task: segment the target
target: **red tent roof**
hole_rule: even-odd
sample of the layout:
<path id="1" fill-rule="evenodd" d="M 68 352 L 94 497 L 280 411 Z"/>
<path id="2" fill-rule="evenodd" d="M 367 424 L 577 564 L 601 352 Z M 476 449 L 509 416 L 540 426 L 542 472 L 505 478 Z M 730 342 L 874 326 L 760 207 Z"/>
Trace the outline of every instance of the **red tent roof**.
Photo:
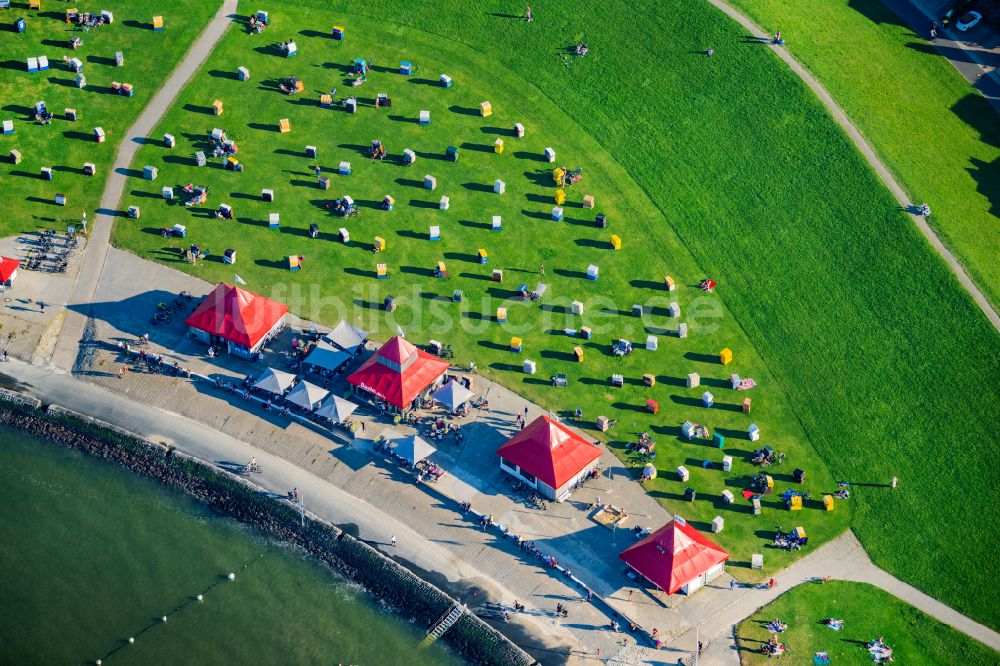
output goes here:
<path id="1" fill-rule="evenodd" d="M 346 378 L 349 383 L 365 390 L 401 409 L 407 408 L 420 393 L 447 371 L 451 363 L 418 349 L 401 337 L 395 336 L 381 346 L 378 352 Z"/>
<path id="2" fill-rule="evenodd" d="M 274 326 L 288 311 L 287 306 L 226 283 L 220 283 L 202 302 L 185 321 L 187 325 L 225 339 L 248 348 L 253 348 Z"/>
<path id="3" fill-rule="evenodd" d="M 729 558 L 729 554 L 681 519 L 675 519 L 632 546 L 620 553 L 620 558 L 639 573 L 668 594 L 672 594 L 689 582 Z"/>
<path id="4" fill-rule="evenodd" d="M 3 256 L 0 259 L 0 282 L 5 282 L 9 281 L 14 273 L 19 267 L 21 262 L 19 260 Z"/>
<path id="5" fill-rule="evenodd" d="M 497 453 L 504 459 L 518 466 L 554 489 L 558 489 L 584 469 L 591 463 L 600 457 L 601 451 L 598 447 L 578 436 L 561 424 L 544 415 L 539 417 L 498 448 Z"/>

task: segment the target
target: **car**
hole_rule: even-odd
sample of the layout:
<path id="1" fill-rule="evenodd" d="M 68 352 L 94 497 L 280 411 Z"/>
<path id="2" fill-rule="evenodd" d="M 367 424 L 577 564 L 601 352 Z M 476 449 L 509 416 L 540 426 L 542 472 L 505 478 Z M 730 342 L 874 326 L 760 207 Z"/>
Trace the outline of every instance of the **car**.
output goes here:
<path id="1" fill-rule="evenodd" d="M 977 25 L 982 20 L 982 14 L 976 11 L 970 11 L 959 18 L 956 24 L 956 28 L 960 31 L 965 32 Z"/>

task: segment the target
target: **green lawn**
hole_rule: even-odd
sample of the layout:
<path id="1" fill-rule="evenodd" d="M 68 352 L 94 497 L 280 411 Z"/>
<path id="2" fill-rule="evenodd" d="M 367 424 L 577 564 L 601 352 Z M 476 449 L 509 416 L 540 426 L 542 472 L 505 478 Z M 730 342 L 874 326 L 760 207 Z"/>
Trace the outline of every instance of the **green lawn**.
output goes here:
<path id="1" fill-rule="evenodd" d="M 540 329 L 526 335 L 526 351 L 520 358 L 489 346 L 507 343 L 498 327 L 463 316 L 469 336 L 449 335 L 460 357 L 474 356 L 480 365 L 518 363 L 525 356 L 540 361 L 540 378 L 565 367 L 576 382 L 561 394 L 501 366 L 491 368 L 500 380 L 555 408 L 622 417 L 616 436 L 646 426 L 660 437 L 660 466 L 705 456 L 708 450 L 674 444 L 677 423 L 694 415 L 710 425 L 734 430 L 742 415 L 716 410 L 709 424 L 702 409 L 674 402 L 698 394 L 664 384 L 692 368 L 718 380 L 727 373 L 721 367 L 678 356 L 713 353 L 730 339 L 739 360 L 738 373 L 759 379 L 754 408 L 766 437 L 788 452 L 800 439 L 797 420 L 838 478 L 853 481 L 854 527 L 877 563 L 990 626 L 1000 626 L 1000 616 L 986 591 L 991 575 L 977 563 L 990 560 L 999 534 L 997 479 L 991 456 L 1000 430 L 998 336 L 808 90 L 767 50 L 743 43 L 745 33 L 711 7 L 697 3 L 630 3 L 627 7 L 582 0 L 569 13 L 561 3 L 533 3 L 536 19 L 530 26 L 499 1 L 458 12 L 458 3 L 401 9 L 391 0 L 367 4 L 365 22 L 325 8 L 321 15 L 303 11 L 295 24 L 280 20 L 259 46 L 295 35 L 304 51 L 294 66 L 275 57 L 245 85 L 252 110 L 229 101 L 223 125 L 242 139 L 249 171 L 239 176 L 166 163 L 159 182 L 135 184 L 136 191 L 156 190 L 172 180 L 216 183 L 213 202 L 272 184 L 285 192 L 273 208 L 294 228 L 319 220 L 326 234 L 340 225 L 313 208 L 303 220 L 293 213 L 346 190 L 379 199 L 390 184 L 400 207 L 390 215 L 369 208 L 354 225 L 365 242 L 385 228 L 393 274 L 388 283 L 341 271 L 352 263 L 373 271 L 374 258 L 361 249 L 295 237 L 307 269 L 295 276 L 257 260 L 277 263 L 292 245 L 289 232 L 268 232 L 237 220 L 236 224 L 194 219 L 190 227 L 216 254 L 230 244 L 251 245 L 236 268 L 255 288 L 296 282 L 320 282 L 320 293 L 375 301 L 391 290 L 402 298 L 401 324 L 416 341 L 432 337 L 431 307 L 453 312 L 456 308 L 421 296 L 452 290 L 403 266 L 429 270 L 428 260 L 446 251 L 472 253 L 486 246 L 494 262 L 484 267 L 449 259 L 453 275 L 501 266 L 535 267 L 542 260 L 554 287 L 549 302 L 612 293 L 617 308 L 628 309 L 645 291 L 624 281 L 658 281 L 665 271 L 678 276 L 682 306 L 690 311 L 692 284 L 707 273 L 720 281 L 719 295 L 737 322 L 684 340 L 662 338 L 655 369 L 662 413 L 652 419 L 632 410 L 647 393 L 638 387 L 613 392 L 602 383 L 614 365 L 600 354 L 612 332 L 594 335 L 600 346 L 577 368 L 551 352 L 567 353 L 573 343 Z M 570 194 L 611 192 L 598 198 L 613 220 L 610 231 L 621 231 L 626 248 L 615 258 L 610 250 L 577 245 L 575 240 L 603 240 L 605 232 L 564 222 L 561 226 L 517 214 L 547 210 L 548 204 L 521 198 L 513 218 L 506 216 L 502 245 L 480 228 L 501 200 L 462 187 L 465 182 L 491 182 L 495 165 L 518 165 L 502 205 L 527 194 L 552 192 L 542 185 L 527 185 L 542 163 L 466 150 L 457 166 L 425 157 L 408 171 L 391 165 L 366 165 L 351 149 L 328 146 L 365 144 L 380 133 L 397 155 L 407 134 L 421 129 L 366 108 L 355 119 L 278 98 L 256 87 L 268 77 L 298 72 L 315 100 L 316 91 L 341 84 L 337 70 L 305 65 L 320 50 L 323 61 L 343 65 L 354 55 L 392 67 L 401 51 L 418 67 L 415 77 L 434 79 L 444 70 L 456 77 L 451 91 L 407 83 L 391 113 L 409 116 L 422 105 L 410 104 L 433 90 L 435 121 L 424 135 L 432 137 L 449 118 L 448 133 L 418 148 L 440 151 L 448 142 L 488 143 L 492 135 L 478 131 L 520 119 L 511 110 L 522 109 L 555 129 L 542 136 L 534 126 L 523 143 L 535 149 L 554 144 L 563 164 L 586 166 L 583 185 Z M 153 199 L 134 198 L 145 207 L 140 223 L 121 222 L 116 238 L 137 251 L 170 260 L 157 252 L 169 244 L 144 230 L 192 217 Z M 204 73 L 170 114 L 200 139 L 215 123 L 211 116 L 181 112 L 184 102 L 204 107 L 237 82 Z M 299 150 L 308 142 L 327 146 L 320 158 L 327 168 L 348 156 L 358 171 L 328 193 L 309 188 L 309 160 L 273 152 Z M 451 212 L 412 210 L 409 199 L 432 199 L 430 193 L 393 182 L 439 173 L 439 192 L 458 191 Z M 250 47 L 222 48 L 207 68 L 230 72 L 258 55 Z M 485 96 L 495 103 L 490 125 L 471 116 L 448 114 L 453 99 L 472 107 Z M 447 218 L 440 250 L 419 240 L 431 216 Z M 272 126 L 279 117 L 299 118 L 288 135 L 241 128 L 247 121 Z M 581 271 L 588 262 L 601 264 L 602 278 L 595 285 L 554 270 Z M 232 199 L 239 217 L 260 222 L 262 209 L 252 199 Z M 394 75 L 376 71 L 363 95 L 397 85 Z M 348 41 L 342 46 L 312 35 L 325 34 L 330 24 L 348 27 Z M 186 153 L 148 146 L 136 166 Z M 642 350 L 621 365 L 634 379 L 648 370 Z M 700 493 L 718 497 L 719 481 L 692 473 Z M 683 507 L 685 515 L 703 521 L 717 512 L 712 504 Z M 592 47 L 586 59 L 567 58 L 565 48 L 582 39 Z M 511 310 L 514 323 L 540 322 L 537 309 Z M 195 269 L 212 280 L 233 272 L 211 262 Z M 812 477 L 824 474 L 805 454 L 792 455 L 790 468 L 805 462 Z M 417 300 L 429 300 L 422 323 L 406 320 Z M 366 314 L 384 336 L 391 332 L 379 315 Z M 430 50 L 417 28 L 440 36 Z M 890 494 L 883 485 L 895 474 L 902 488 Z M 327 119 L 324 139 L 307 131 Z M 660 211 L 651 210 L 626 173 Z M 733 393 L 717 389 L 720 402 L 732 402 Z M 683 487 L 674 481 L 661 494 L 676 494 Z M 775 381 L 790 399 L 790 410 L 773 386 Z M 583 219 L 585 211 L 569 208 L 569 218 Z M 620 328 L 635 320 L 618 318 L 609 323 Z M 764 533 L 780 521 L 765 516 Z M 378 36 L 365 28 L 382 19 Z M 383 54 L 366 45 L 386 42 Z"/>
<path id="2" fill-rule="evenodd" d="M 790 52 L 813 72 L 879 153 L 916 203 L 927 201 L 932 208 L 931 225 L 960 260 L 996 308 L 1000 306 L 1000 232 L 997 202 L 1000 197 L 1000 140 L 996 110 L 926 41 L 927 34 L 917 35 L 878 0 L 818 0 L 807 3 L 791 3 L 781 0 L 737 0 L 733 2 L 767 30 L 781 30 Z"/>
<path id="3" fill-rule="evenodd" d="M 788 660 L 796 664 L 809 664 L 816 652 L 827 652 L 833 664 L 871 665 L 873 661 L 865 645 L 880 636 L 892 650 L 896 662 L 907 664 L 947 664 L 980 665 L 995 664 L 997 656 L 992 650 L 881 590 L 866 584 L 832 581 L 827 583 L 799 585 L 781 596 L 738 625 L 737 631 L 742 649 L 741 661 L 744 666 L 771 663 L 759 651 L 761 643 L 769 641 L 770 633 L 764 626 L 777 618 L 789 627 L 778 636 L 790 649 Z M 837 632 L 820 623 L 828 618 L 844 620 L 844 628 Z"/>
<path id="4" fill-rule="evenodd" d="M 655 207 L 615 161 L 536 88 L 463 45 L 406 28 L 351 19 L 349 44 L 338 45 L 326 36 L 299 35 L 296 59 L 280 58 L 268 48 L 294 20 L 291 13 L 274 10 L 269 34 L 253 36 L 235 28 L 156 131 L 179 137 L 174 151 L 152 143 L 142 149 L 136 168 L 149 163 L 161 168 L 155 183 L 135 178 L 123 204 L 142 207 L 139 221 L 120 221 L 114 242 L 212 281 L 233 280 L 233 273 L 309 318 L 332 324 L 345 315 L 383 340 L 401 327 L 418 343 L 434 338 L 454 344 L 457 361 L 475 360 L 480 369 L 554 410 L 584 409 L 587 428 L 600 413 L 621 420 L 611 435 L 617 444 L 648 428 L 658 440 L 660 477 L 652 486 L 654 495 L 703 528 L 719 513 L 729 519 L 721 540 L 737 562 L 747 563 L 774 527 L 774 515 L 753 520 L 743 499 L 735 512 L 724 504 L 720 493 L 728 486 L 737 496 L 752 474 L 747 426 L 757 422 L 767 442 L 788 456 L 775 475 L 779 489 L 788 488 L 795 465 L 809 470 L 804 488 L 818 497 L 805 511 L 788 519 L 779 500 L 764 502 L 767 512 L 804 526 L 817 543 L 827 540 L 849 526 L 850 504 L 831 514 L 817 509 L 819 494 L 834 490 L 833 479 L 815 453 L 773 379 L 717 296 L 703 294 L 696 285 L 702 275 Z M 376 59 L 369 82 L 356 91 L 366 103 L 356 115 L 319 107 L 318 96 L 333 86 L 345 91 L 343 69 L 356 54 Z M 238 142 L 245 173 L 193 166 L 190 155 L 207 147 L 208 132 L 217 125 Z M 160 198 L 160 188 L 190 182 L 210 187 L 212 208 L 226 201 L 235 207 L 235 221 L 212 220 L 204 208 L 170 204 Z M 568 190 L 565 222 L 548 220 L 555 187 L 542 151 L 551 144 L 563 165 L 584 167 L 584 179 Z M 689 418 L 727 436 L 726 451 L 680 439 L 680 424 Z M 321 208 L 324 203 L 347 193 L 361 205 L 361 216 L 346 221 Z M 519 282 L 551 284 L 540 305 L 510 299 Z M 199 241 L 215 257 L 192 268 L 173 249 Z M 319 190 L 304 146 L 318 147 L 320 163 L 333 182 L 330 192 Z M 292 98 L 275 89 L 276 81 L 291 73 L 303 79 L 307 91 Z M 632 355 L 622 360 L 609 353 L 611 340 L 623 336 L 638 342 Z M 747 393 L 731 390 L 727 378 L 732 371 L 757 380 L 761 386 Z M 390 156 L 376 163 L 364 154 L 374 138 L 384 140 Z M 186 241 L 161 238 L 160 229 L 179 222 L 189 227 Z M 393 107 L 376 111 L 369 101 L 379 91 L 391 95 Z M 572 388 L 553 390 L 548 379 L 553 373 L 567 373 Z M 399 310 L 392 316 L 378 307 L 388 293 L 399 297 Z M 298 19 L 302 28 L 326 25 L 323 14 L 309 13 Z M 593 339 L 567 338 L 562 329 L 591 326 Z M 304 270 L 289 273 L 284 262 L 289 254 L 305 256 Z M 803 554 L 775 552 L 768 560 L 776 568 Z M 420 63 L 409 79 L 396 71 L 403 58 Z M 703 376 L 703 387 L 687 390 L 683 379 L 695 370 Z M 226 107 L 220 119 L 202 112 L 217 97 Z M 404 147 L 417 151 L 417 163 L 408 167 L 398 163 Z M 718 363 L 718 353 L 729 346 L 737 356 L 729 368 Z M 441 281 L 431 275 L 437 261 L 444 261 L 452 277 Z M 375 234 L 387 239 L 387 251 L 375 256 L 370 250 Z M 698 401 L 706 389 L 716 394 L 717 405 L 708 411 Z M 692 473 L 690 484 L 680 483 L 673 471 L 684 463 Z M 661 412 L 652 420 L 644 407 L 646 398 L 658 399 Z M 657 352 L 643 350 L 648 329 L 659 336 Z M 671 300 L 680 302 L 684 316 L 673 320 L 665 312 Z M 238 250 L 236 266 L 219 261 L 224 248 Z M 398 201 L 390 213 L 377 208 L 386 192 Z M 593 222 L 597 210 L 611 218 L 609 229 L 598 229 Z M 538 362 L 537 376 L 520 372 L 525 357 Z M 353 239 L 346 246 L 335 239 L 341 225 L 349 228 Z M 736 458 L 732 474 L 719 470 L 724 453 Z M 629 315 L 636 302 L 652 309 L 642 320 Z M 626 375 L 626 386 L 612 389 L 608 381 L 614 372 Z M 681 499 L 687 485 L 700 491 L 693 506 Z M 270 211 L 281 215 L 281 231 L 266 228 Z M 662 286 L 665 274 L 674 275 L 679 288 L 670 294 Z M 591 262 L 601 267 L 597 282 L 582 277 Z M 514 335 L 525 339 L 521 355 L 507 349 Z M 312 221 L 320 224 L 322 236 L 314 241 L 305 232 Z M 375 265 L 388 263 L 389 279 L 375 280 Z M 497 306 L 509 308 L 506 326 L 494 321 Z M 448 145 L 460 148 L 458 163 L 443 159 Z M 583 317 L 567 313 L 573 299 L 585 304 Z M 690 338 L 675 336 L 678 320 L 690 324 Z M 251 70 L 250 82 L 230 76 L 241 65 Z M 444 71 L 456 82 L 449 90 L 435 84 Z M 342 159 L 352 162 L 349 177 L 334 173 Z M 494 115 L 480 118 L 479 103 L 489 99 Z M 415 123 L 421 109 L 431 110 L 430 126 Z M 429 225 L 441 226 L 441 242 L 428 240 Z M 273 205 L 259 200 L 263 187 L 275 190 Z M 422 188 L 427 173 L 438 178 L 435 192 Z M 597 198 L 596 210 L 581 208 L 585 193 Z M 492 215 L 503 217 L 503 231 L 489 230 Z M 454 288 L 466 293 L 462 305 L 449 302 Z M 511 135 L 516 121 L 527 127 L 523 140 Z M 658 376 L 655 388 L 641 384 L 644 372 Z M 610 248 L 611 232 L 624 239 L 621 251 Z M 492 192 L 495 178 L 506 181 L 506 194 Z M 576 344 L 586 351 L 582 365 L 572 359 Z M 746 396 L 754 399 L 751 416 L 740 411 Z M 280 118 L 291 120 L 290 133 L 276 131 Z M 494 268 L 504 270 L 503 283 L 489 281 Z M 448 211 L 437 209 L 442 194 L 451 197 Z M 489 264 L 478 263 L 477 249 L 488 250 Z M 506 141 L 503 154 L 492 152 L 497 137 Z M 652 224 L 664 231 L 649 235 Z"/>
<path id="5" fill-rule="evenodd" d="M 15 134 L 0 137 L 0 188 L 4 193 L 4 214 L 0 219 L 0 237 L 43 227 L 79 222 L 83 208 L 92 214 L 97 207 L 118 145 L 123 135 L 218 8 L 218 2 L 189 2 L 185 0 L 162 0 L 155 3 L 155 13 L 164 15 L 167 29 L 156 33 L 151 28 L 152 8 L 144 9 L 126 0 L 82 0 L 72 3 L 43 0 L 43 12 L 27 11 L 27 2 L 12 2 L 12 9 L 0 13 L 0 120 L 14 120 Z M 83 12 L 112 11 L 115 23 L 85 32 L 65 22 L 65 11 L 72 6 Z M 63 55 L 81 59 L 88 85 L 82 90 L 75 86 L 75 75 L 63 62 Z M 42 99 L 55 117 L 49 126 L 34 123 L 34 104 Z M 47 55 L 51 67 L 47 72 L 27 73 L 26 58 Z M 136 93 L 130 98 L 110 93 L 111 81 L 133 83 Z M 98 145 L 91 136 L 94 127 L 103 127 L 108 140 Z M 13 32 L 14 20 L 24 16 L 28 28 L 21 34 Z M 12 148 L 21 151 L 24 160 L 17 166 L 7 159 Z M 40 167 L 53 167 L 54 178 L 51 182 L 40 178 Z M 74 52 L 68 47 L 71 36 L 81 36 L 84 45 Z M 83 166 L 87 161 L 97 165 L 96 176 L 84 176 Z M 54 204 L 55 193 L 65 194 L 68 200 L 65 209 Z M 78 122 L 66 121 L 64 109 L 76 108 Z M 124 52 L 124 66 L 115 67 L 115 51 Z"/>

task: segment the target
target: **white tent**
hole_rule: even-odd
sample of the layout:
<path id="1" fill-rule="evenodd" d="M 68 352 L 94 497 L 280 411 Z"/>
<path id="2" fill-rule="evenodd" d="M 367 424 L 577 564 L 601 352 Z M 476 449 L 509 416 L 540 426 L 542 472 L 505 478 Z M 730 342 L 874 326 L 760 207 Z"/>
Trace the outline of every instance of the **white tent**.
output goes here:
<path id="1" fill-rule="evenodd" d="M 296 385 L 288 395 L 286 399 L 293 404 L 311 410 L 329 394 L 327 390 L 303 380 Z"/>
<path id="2" fill-rule="evenodd" d="M 457 381 L 453 379 L 432 393 L 431 397 L 451 411 L 455 411 L 473 397 L 473 393 L 467 389 Z"/>
<path id="3" fill-rule="evenodd" d="M 368 336 L 368 332 L 358 328 L 342 320 L 323 338 L 331 344 L 353 354 L 357 348 L 364 344 Z"/>
<path id="4" fill-rule="evenodd" d="M 413 435 L 396 440 L 395 453 L 403 458 L 411 464 L 415 464 L 419 461 L 424 459 L 436 452 L 436 448 L 418 436 Z"/>
<path id="5" fill-rule="evenodd" d="M 343 421 L 358 408 L 357 404 L 343 398 L 331 395 L 331 399 L 317 409 L 315 415 L 337 422 Z"/>
<path id="6" fill-rule="evenodd" d="M 254 384 L 254 388 L 260 389 L 280 396 L 291 386 L 295 379 L 295 376 L 289 373 L 269 367 L 260 375 Z"/>
<path id="7" fill-rule="evenodd" d="M 304 361 L 306 364 L 327 370 L 335 370 L 351 359 L 351 354 L 336 347 L 324 340 L 320 340 Z"/>

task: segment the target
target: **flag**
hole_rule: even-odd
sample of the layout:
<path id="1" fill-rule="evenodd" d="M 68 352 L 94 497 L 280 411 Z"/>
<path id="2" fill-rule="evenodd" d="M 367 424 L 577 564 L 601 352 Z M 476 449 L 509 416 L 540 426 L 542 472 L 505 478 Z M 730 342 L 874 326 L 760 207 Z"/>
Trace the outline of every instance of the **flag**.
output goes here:
<path id="1" fill-rule="evenodd" d="M 238 274 L 234 274 L 234 279 L 236 283 L 241 285 L 246 286 L 247 284 Z"/>
<path id="2" fill-rule="evenodd" d="M 405 338 L 405 335 L 403 329 L 397 323 L 397 335 L 400 337 Z"/>

